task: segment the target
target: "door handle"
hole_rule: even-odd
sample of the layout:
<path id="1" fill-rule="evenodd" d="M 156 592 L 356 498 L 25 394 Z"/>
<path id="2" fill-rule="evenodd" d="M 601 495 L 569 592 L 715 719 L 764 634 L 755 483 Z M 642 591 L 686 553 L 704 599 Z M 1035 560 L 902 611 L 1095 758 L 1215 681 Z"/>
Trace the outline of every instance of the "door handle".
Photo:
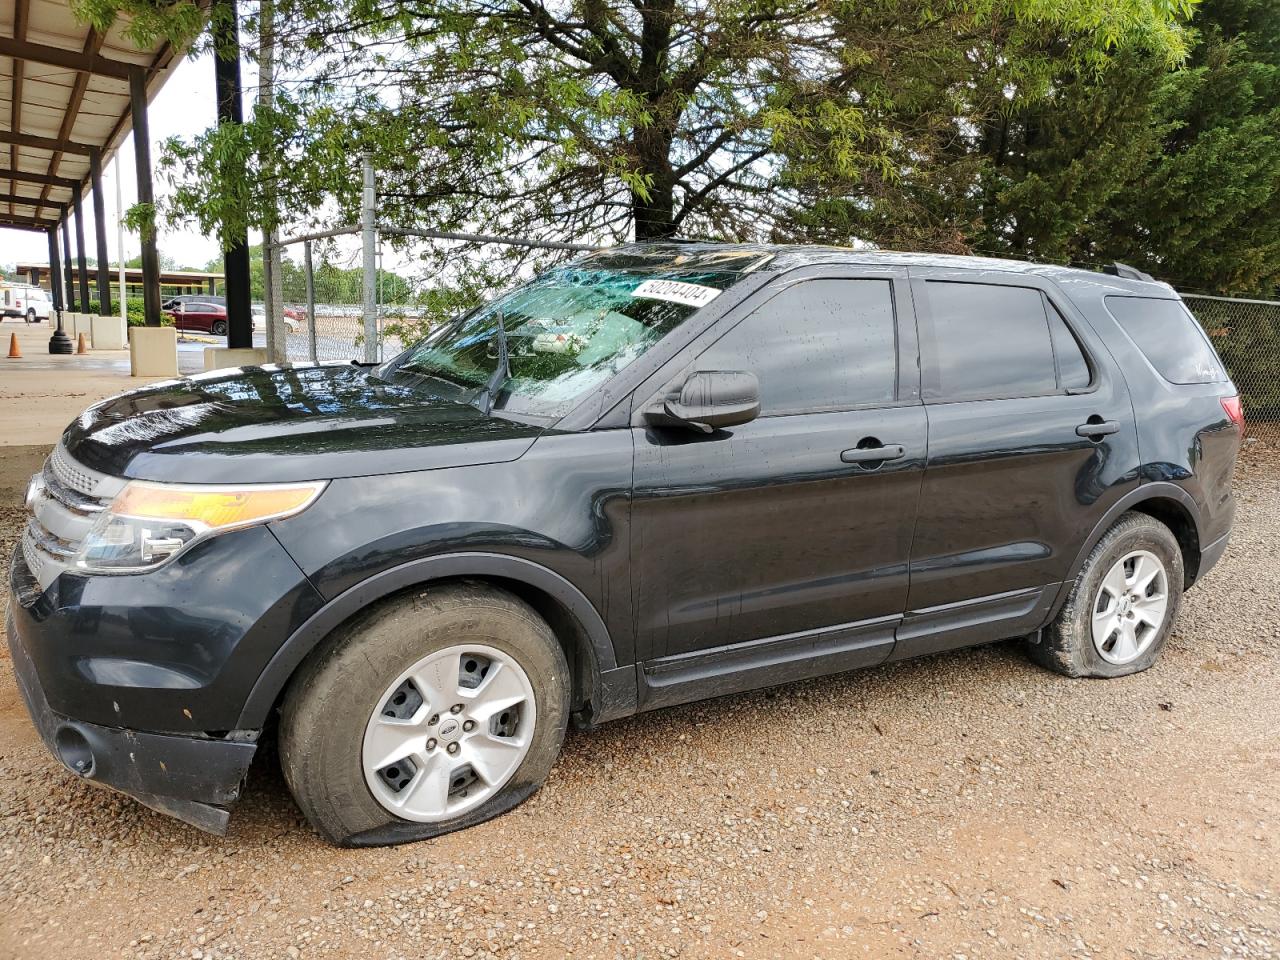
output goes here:
<path id="1" fill-rule="evenodd" d="M 905 446 L 897 444 L 882 445 L 850 448 L 841 452 L 841 462 L 852 464 L 859 463 L 876 463 L 901 459 L 906 455 Z"/>
<path id="2" fill-rule="evenodd" d="M 1120 428 L 1118 421 L 1112 420 L 1104 420 L 1094 415 L 1087 422 L 1078 426 L 1075 431 L 1078 436 L 1094 439 L 1117 433 Z"/>

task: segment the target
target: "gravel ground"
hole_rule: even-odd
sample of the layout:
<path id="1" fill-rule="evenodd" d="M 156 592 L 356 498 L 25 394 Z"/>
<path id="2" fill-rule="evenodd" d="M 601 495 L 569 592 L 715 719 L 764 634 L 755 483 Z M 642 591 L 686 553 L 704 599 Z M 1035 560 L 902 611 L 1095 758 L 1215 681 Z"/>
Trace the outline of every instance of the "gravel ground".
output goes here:
<path id="1" fill-rule="evenodd" d="M 1238 475 L 1239 511 L 1233 547 L 1212 575 L 1188 596 L 1178 630 L 1155 669 L 1117 681 L 1073 681 L 1036 669 L 1011 642 L 632 718 L 570 739 L 546 789 L 509 816 L 439 840 L 393 849 L 343 851 L 325 847 L 300 819 L 269 756 L 256 765 L 227 839 L 209 837 L 72 778 L 44 753 L 21 708 L 7 658 L 0 665 L 0 957 L 294 958 L 579 957 L 1271 957 L 1280 955 L 1280 715 L 1275 706 L 1280 661 L 1280 448 L 1260 443 L 1251 446 Z M 18 513 L 0 512 L 0 544 L 12 539 Z"/>

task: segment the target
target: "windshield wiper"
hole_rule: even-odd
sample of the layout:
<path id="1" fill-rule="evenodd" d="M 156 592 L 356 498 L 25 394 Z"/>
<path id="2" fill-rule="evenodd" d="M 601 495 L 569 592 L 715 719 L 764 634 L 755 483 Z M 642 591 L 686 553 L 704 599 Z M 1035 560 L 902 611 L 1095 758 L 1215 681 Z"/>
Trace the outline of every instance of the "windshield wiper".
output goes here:
<path id="1" fill-rule="evenodd" d="M 509 363 L 509 354 L 503 312 L 500 308 L 496 313 L 496 334 L 498 342 L 498 355 L 496 367 L 482 391 L 477 397 L 477 402 L 485 415 L 490 414 L 496 393 L 510 376 Z"/>

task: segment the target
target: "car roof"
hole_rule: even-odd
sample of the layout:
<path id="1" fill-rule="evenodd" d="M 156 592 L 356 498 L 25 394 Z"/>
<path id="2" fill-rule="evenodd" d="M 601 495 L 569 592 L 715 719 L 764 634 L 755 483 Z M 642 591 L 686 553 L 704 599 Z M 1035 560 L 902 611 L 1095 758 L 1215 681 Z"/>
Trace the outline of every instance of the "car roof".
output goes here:
<path id="1" fill-rule="evenodd" d="M 720 260 L 720 269 L 732 269 L 733 260 L 755 265 L 748 268 L 765 272 L 778 272 L 814 265 L 845 264 L 940 268 L 958 270 L 991 270 L 1048 277 L 1060 282 L 1091 285 L 1108 288 L 1105 292 L 1125 293 L 1164 298 L 1176 296 L 1169 285 L 1155 280 L 1140 280 L 1087 269 L 1056 264 L 989 257 L 918 252 L 887 251 L 822 245 L 730 243 L 691 241 L 654 241 L 626 244 L 605 249 L 592 256 L 606 263 L 615 258 L 621 262 L 639 258 L 657 260 L 669 257 L 673 265 L 681 261 L 699 261 L 706 266 Z"/>

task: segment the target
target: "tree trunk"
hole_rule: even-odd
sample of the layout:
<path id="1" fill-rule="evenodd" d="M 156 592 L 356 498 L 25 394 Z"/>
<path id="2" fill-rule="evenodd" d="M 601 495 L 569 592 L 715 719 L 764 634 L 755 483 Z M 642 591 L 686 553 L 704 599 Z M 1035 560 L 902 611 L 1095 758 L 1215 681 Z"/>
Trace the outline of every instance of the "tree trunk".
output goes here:
<path id="1" fill-rule="evenodd" d="M 639 241 L 661 239 L 675 235 L 673 191 L 669 185 L 664 189 L 659 191 L 656 187 L 649 191 L 648 199 L 644 199 L 633 190 L 632 203 L 635 228 L 635 239 Z"/>
<path id="2" fill-rule="evenodd" d="M 674 0 L 645 0 L 638 5 L 642 19 L 640 59 L 637 68 L 637 84 L 635 90 L 649 102 L 653 119 L 650 125 L 636 129 L 633 143 L 641 171 L 651 183 L 644 197 L 633 189 L 632 202 L 636 241 L 660 239 L 674 235 L 674 195 L 675 175 L 671 165 L 671 151 L 680 110 L 669 97 L 666 85 L 671 41 Z"/>
<path id="3" fill-rule="evenodd" d="M 634 144 L 641 172 L 650 178 L 650 185 L 645 196 L 633 188 L 632 201 L 635 236 L 636 241 L 662 239 L 674 235 L 674 175 L 670 161 L 670 152 L 673 138 L 670 132 L 650 127 L 636 130 Z"/>

